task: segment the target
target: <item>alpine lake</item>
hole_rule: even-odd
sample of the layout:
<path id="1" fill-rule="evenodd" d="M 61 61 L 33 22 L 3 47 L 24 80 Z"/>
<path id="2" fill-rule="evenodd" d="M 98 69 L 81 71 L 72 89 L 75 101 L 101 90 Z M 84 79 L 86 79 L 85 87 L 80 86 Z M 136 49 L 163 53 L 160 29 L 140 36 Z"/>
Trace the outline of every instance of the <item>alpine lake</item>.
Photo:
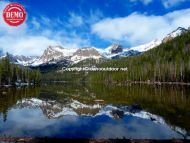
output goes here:
<path id="1" fill-rule="evenodd" d="M 85 82 L 83 83 L 66 83 L 44 84 L 39 87 L 6 88 L 0 88 L 0 136 L 23 137 L 38 137 L 61 138 L 83 138 L 106 139 L 171 139 L 190 139 L 190 86 L 164 85 L 129 84 L 125 85 L 108 85 L 97 83 L 90 84 Z"/>

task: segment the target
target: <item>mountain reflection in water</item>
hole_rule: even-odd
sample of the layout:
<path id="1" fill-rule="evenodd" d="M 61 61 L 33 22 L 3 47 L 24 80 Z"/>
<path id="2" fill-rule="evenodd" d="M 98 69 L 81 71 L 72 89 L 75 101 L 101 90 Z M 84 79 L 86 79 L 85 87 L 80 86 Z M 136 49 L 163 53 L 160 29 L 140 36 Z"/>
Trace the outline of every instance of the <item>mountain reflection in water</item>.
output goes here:
<path id="1" fill-rule="evenodd" d="M 0 131 L 1 135 L 21 136 L 44 137 L 79 138 L 129 138 L 142 139 L 146 138 L 151 139 L 189 138 L 189 127 L 186 121 L 190 108 L 187 106 L 190 102 L 188 95 L 190 89 L 183 87 L 155 87 L 138 85 L 122 86 L 115 86 L 111 88 L 109 86 L 101 85 L 93 85 L 87 86 L 68 84 L 66 85 L 54 85 L 38 88 L 5 89 L 2 89 L 2 92 L 6 92 L 6 95 L 0 95 L 0 116 L 2 119 L 0 122 Z M 181 121 L 174 122 L 171 118 L 181 119 Z"/>

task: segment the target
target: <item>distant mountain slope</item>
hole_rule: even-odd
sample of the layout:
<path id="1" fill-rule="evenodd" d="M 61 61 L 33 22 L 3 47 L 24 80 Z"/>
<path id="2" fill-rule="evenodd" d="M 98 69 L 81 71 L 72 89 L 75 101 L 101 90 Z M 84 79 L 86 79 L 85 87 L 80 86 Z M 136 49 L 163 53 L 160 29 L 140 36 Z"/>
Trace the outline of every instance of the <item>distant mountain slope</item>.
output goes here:
<path id="1" fill-rule="evenodd" d="M 156 48 L 150 50 L 140 55 L 136 56 L 128 57 L 120 59 L 114 60 L 110 60 L 106 62 L 102 63 L 97 66 L 102 67 L 127 67 L 129 71 L 125 72 L 114 72 L 105 74 L 101 72 L 100 73 L 96 73 L 91 75 L 91 80 L 96 81 L 94 80 L 101 81 L 106 81 L 108 82 L 133 80 L 134 81 L 150 81 L 173 82 L 190 82 L 190 32 L 186 32 L 175 38 L 163 43 Z"/>
<path id="2" fill-rule="evenodd" d="M 32 63 L 37 59 L 40 57 L 36 56 L 30 56 L 18 55 L 14 55 L 7 53 L 6 55 L 2 53 L 1 57 L 0 58 L 0 59 L 5 58 L 8 54 L 11 63 L 12 63 L 24 66 L 30 65 Z"/>
<path id="3" fill-rule="evenodd" d="M 51 46 L 46 49 L 41 57 L 33 63 L 28 65 L 34 66 L 38 66 L 42 64 L 46 64 L 50 62 L 50 63 L 54 62 L 56 65 L 56 62 L 60 62 L 60 61 L 65 59 L 65 58 L 69 59 L 71 64 L 74 64 L 87 59 L 102 59 L 100 58 L 109 59 L 117 59 L 119 58 L 131 56 L 138 55 L 140 54 L 156 47 L 163 43 L 173 39 L 174 38 L 188 31 L 187 29 L 180 27 L 178 28 L 167 35 L 164 38 L 156 39 L 148 43 L 141 45 L 129 48 L 123 48 L 123 46 L 118 44 L 113 44 L 108 47 L 109 48 L 102 49 L 94 47 L 82 48 L 75 49 L 71 48 L 70 49 L 66 48 L 62 48 L 61 46 Z"/>
<path id="4" fill-rule="evenodd" d="M 163 43 L 165 43 L 182 34 L 188 31 L 187 29 L 180 27 L 175 30 L 167 35 L 163 38 L 156 39 L 148 43 L 140 45 L 133 47 L 125 48 L 121 45 L 117 44 L 113 44 L 111 45 L 107 48 L 98 48 L 94 47 L 82 48 L 64 48 L 60 46 L 48 46 L 44 51 L 42 55 L 38 57 L 37 56 L 33 56 L 15 55 L 11 54 L 10 53 L 12 62 L 18 64 L 25 66 L 36 67 L 44 67 L 44 65 L 52 65 L 59 64 L 61 62 L 63 63 L 66 59 L 72 65 L 88 59 L 94 59 L 96 60 L 104 58 L 105 59 L 117 59 L 130 56 L 138 55 L 156 47 Z M 0 56 L 3 57 L 3 51 L 1 52 L 0 50 Z"/>

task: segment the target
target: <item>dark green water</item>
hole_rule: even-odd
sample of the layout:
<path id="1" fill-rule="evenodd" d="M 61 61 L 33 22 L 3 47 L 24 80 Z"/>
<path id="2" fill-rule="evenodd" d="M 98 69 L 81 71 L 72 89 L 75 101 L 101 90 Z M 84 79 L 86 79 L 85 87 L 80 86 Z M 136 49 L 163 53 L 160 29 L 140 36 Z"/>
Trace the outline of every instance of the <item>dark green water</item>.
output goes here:
<path id="1" fill-rule="evenodd" d="M 5 88 L 0 89 L 0 134 L 14 136 L 45 137 L 74 138 L 136 138 L 161 139 L 184 138 L 189 138 L 190 129 L 190 125 L 189 121 L 190 117 L 190 87 L 186 86 L 164 86 L 142 85 L 110 86 L 102 84 L 90 84 L 86 83 L 80 84 L 66 83 L 68 84 L 62 84 L 44 85 L 40 87 L 32 88 L 7 89 Z"/>

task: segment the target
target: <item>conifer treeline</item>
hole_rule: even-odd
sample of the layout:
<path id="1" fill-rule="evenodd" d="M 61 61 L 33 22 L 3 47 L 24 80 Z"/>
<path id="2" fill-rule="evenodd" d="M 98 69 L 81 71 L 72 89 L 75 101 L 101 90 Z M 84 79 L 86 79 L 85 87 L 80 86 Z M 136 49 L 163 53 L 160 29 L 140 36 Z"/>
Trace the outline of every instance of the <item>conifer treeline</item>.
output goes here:
<path id="1" fill-rule="evenodd" d="M 14 64 L 11 64 L 10 59 L 9 61 L 9 56 L 5 56 L 7 57 L 1 59 L 0 62 L 0 85 L 16 85 L 16 83 L 21 83 L 36 84 L 40 82 L 40 72 L 37 70 L 32 70 L 28 68 L 19 66 Z"/>

